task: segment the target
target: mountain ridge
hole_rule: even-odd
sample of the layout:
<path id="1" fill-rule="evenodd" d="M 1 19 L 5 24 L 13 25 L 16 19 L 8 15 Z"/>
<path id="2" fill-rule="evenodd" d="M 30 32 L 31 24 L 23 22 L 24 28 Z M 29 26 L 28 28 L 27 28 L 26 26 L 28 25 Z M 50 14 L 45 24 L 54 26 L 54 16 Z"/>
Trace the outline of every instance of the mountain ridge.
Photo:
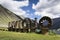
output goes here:
<path id="1" fill-rule="evenodd" d="M 1 5 L 0 6 L 0 27 L 3 26 L 7 26 L 8 24 L 8 22 L 20 20 L 23 20 L 23 18 L 21 18 L 21 17 L 17 15 L 12 12 Z"/>

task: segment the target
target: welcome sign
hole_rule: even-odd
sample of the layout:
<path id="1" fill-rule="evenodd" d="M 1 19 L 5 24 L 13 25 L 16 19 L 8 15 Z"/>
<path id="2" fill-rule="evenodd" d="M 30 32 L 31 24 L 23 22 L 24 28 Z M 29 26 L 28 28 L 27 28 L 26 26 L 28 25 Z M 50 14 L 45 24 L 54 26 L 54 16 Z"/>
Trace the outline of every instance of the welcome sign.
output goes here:
<path id="1" fill-rule="evenodd" d="M 16 21 L 17 22 L 13 21 L 13 22 L 9 22 L 9 24 L 8 24 L 8 29 L 9 31 L 19 31 L 19 32 L 21 31 L 21 32 L 27 32 L 28 33 L 28 32 L 35 32 L 36 29 L 41 29 L 42 33 L 45 34 L 45 32 L 48 32 L 49 29 L 52 26 L 52 19 L 46 16 L 43 17 L 40 19 L 39 23 L 37 23 L 37 18 L 35 18 L 35 20 L 33 20 L 33 21 L 31 20 L 32 19 L 26 18 L 22 21 L 22 24 L 21 24 L 22 25 L 22 29 L 20 25 L 20 20 L 19 21 Z M 45 21 L 49 22 L 46 24 L 46 22 Z M 46 24 L 46 26 L 42 24 Z M 45 23 L 44 22 L 45 22 Z M 44 31 L 43 31 L 44 30 Z M 43 32 L 44 32 L 44 33 Z"/>

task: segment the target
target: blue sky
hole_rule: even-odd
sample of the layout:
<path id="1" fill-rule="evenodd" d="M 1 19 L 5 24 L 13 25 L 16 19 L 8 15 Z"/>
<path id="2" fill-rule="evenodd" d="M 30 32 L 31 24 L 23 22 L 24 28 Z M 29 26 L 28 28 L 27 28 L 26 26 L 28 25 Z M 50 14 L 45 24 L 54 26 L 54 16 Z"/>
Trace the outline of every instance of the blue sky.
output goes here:
<path id="1" fill-rule="evenodd" d="M 38 18 L 38 21 L 41 17 L 46 16 L 47 16 L 51 18 L 56 18 L 60 17 L 60 0 L 0 0 L 0 4 L 14 13 L 20 16 L 28 17 L 29 18 L 34 19 L 35 17 Z"/>
<path id="2" fill-rule="evenodd" d="M 27 17 L 32 18 L 36 18 L 34 17 L 39 18 L 39 16 L 37 16 L 33 13 L 35 13 L 35 11 L 32 7 L 34 3 L 35 5 L 40 1 L 38 0 L 29 0 L 29 5 L 28 6 L 24 6 L 20 8 L 25 11 L 26 11 L 27 14 L 30 14 L 30 16 Z M 23 0 L 15 0 L 18 1 L 25 1 Z M 33 15 L 31 15 L 31 14 L 32 14 Z"/>
<path id="3" fill-rule="evenodd" d="M 34 5 L 31 4 L 35 4 L 35 5 L 40 1 L 38 0 L 29 0 L 29 5 L 27 6 L 22 7 L 23 10 L 27 12 L 26 13 L 30 14 L 34 14 L 31 16 L 27 16 L 30 17 L 34 18 L 37 17 L 38 19 L 38 16 L 34 15 L 35 10 L 31 7 Z"/>

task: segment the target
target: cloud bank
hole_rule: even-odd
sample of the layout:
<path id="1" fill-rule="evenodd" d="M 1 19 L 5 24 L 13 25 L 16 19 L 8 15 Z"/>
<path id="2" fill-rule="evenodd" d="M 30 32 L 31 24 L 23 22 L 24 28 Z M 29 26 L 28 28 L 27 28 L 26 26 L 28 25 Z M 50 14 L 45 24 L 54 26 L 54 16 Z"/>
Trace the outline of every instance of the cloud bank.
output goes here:
<path id="1" fill-rule="evenodd" d="M 38 5 L 35 5 L 33 4 L 32 8 L 36 10 L 35 15 L 42 16 L 40 17 L 46 16 L 50 16 L 48 17 L 55 18 L 60 17 L 60 0 L 41 0 L 36 4 Z"/>
<path id="2" fill-rule="evenodd" d="M 29 4 L 29 0 L 20 1 L 8 0 L 0 0 L 0 4 L 11 11 L 18 15 L 22 15 L 26 17 L 28 17 L 32 19 L 33 19 L 33 15 L 34 17 L 37 16 L 41 16 L 39 18 L 44 16 L 48 16 L 52 18 L 55 18 L 60 17 L 60 0 L 39 0 L 39 2 L 35 5 L 34 3 L 32 7 L 35 11 L 35 13 L 31 14 L 26 13 L 26 11 L 22 10 L 21 7 L 28 6 Z M 28 10 L 28 12 L 29 12 L 29 11 Z"/>
<path id="3" fill-rule="evenodd" d="M 28 0 L 20 1 L 8 0 L 0 0 L 0 4 L 14 13 L 18 15 L 25 15 L 27 13 L 21 9 L 21 7 L 26 6 L 28 6 L 28 2 L 29 4 Z"/>

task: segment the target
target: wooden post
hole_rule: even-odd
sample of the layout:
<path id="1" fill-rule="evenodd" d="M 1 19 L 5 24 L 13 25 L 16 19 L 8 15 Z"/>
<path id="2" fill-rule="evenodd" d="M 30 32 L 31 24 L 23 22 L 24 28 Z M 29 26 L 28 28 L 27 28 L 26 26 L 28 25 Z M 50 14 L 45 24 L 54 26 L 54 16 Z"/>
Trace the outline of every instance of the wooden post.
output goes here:
<path id="1" fill-rule="evenodd" d="M 48 35 L 48 30 L 50 29 L 46 28 L 42 28 L 41 30 L 42 34 L 47 35 Z"/>

